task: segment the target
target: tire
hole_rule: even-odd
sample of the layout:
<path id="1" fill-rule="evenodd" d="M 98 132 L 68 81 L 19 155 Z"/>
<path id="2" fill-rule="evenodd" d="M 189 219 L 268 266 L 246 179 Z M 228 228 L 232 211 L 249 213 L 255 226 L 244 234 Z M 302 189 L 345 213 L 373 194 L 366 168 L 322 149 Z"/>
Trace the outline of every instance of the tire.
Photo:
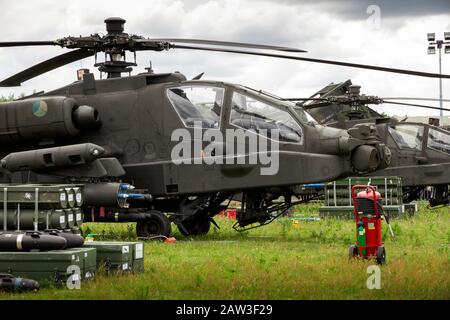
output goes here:
<path id="1" fill-rule="evenodd" d="M 194 236 L 205 235 L 209 232 L 211 225 L 211 224 L 210 220 L 202 219 L 192 219 L 182 222 L 184 227 L 188 232 L 187 234 L 183 229 L 184 228 L 178 228 L 180 232 L 183 236 Z"/>
<path id="2" fill-rule="evenodd" d="M 350 260 L 358 256 L 358 250 L 356 245 L 351 245 L 349 248 L 349 258 Z"/>
<path id="3" fill-rule="evenodd" d="M 153 238 L 159 240 L 162 238 L 171 236 L 171 223 L 167 216 L 161 212 L 154 210 L 150 210 L 146 215 L 146 220 L 138 221 L 136 225 L 136 232 L 138 237 L 147 238 Z"/>
<path id="4" fill-rule="evenodd" d="M 386 252 L 384 246 L 379 246 L 377 249 L 377 255 L 376 260 L 377 264 L 382 265 L 386 263 Z"/>

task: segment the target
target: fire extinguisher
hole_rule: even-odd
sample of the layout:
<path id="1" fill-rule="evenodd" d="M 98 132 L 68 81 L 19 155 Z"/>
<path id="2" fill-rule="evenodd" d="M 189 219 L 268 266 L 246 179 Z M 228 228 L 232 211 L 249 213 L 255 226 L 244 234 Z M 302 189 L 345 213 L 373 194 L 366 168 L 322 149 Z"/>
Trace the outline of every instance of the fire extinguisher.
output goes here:
<path id="1" fill-rule="evenodd" d="M 349 257 L 353 258 L 357 257 L 365 259 L 370 259 L 375 258 L 378 264 L 384 264 L 386 260 L 386 252 L 382 238 L 382 230 L 381 223 L 383 216 L 393 237 L 392 227 L 391 229 L 388 218 L 384 213 L 381 195 L 374 186 L 357 185 L 352 187 L 352 195 L 356 227 L 356 244 L 349 247 Z M 362 191 L 357 193 L 355 192 L 360 189 L 365 189 Z"/>

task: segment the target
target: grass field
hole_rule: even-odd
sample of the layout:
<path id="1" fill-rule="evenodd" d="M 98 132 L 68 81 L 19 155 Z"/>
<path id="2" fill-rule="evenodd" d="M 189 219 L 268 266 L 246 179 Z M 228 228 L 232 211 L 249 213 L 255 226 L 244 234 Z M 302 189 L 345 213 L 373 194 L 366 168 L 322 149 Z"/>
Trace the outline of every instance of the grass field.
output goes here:
<path id="1" fill-rule="evenodd" d="M 231 230 L 232 221 L 222 218 L 216 219 L 221 226 L 220 230 L 213 229 L 206 237 L 184 238 L 175 230 L 176 243 L 146 242 L 145 247 L 145 272 L 137 275 L 126 274 L 117 276 L 100 275 L 90 282 L 83 282 L 81 290 L 55 289 L 43 289 L 37 293 L 17 294 L 0 294 L 0 299 L 450 299 L 450 208 L 428 210 L 422 206 L 419 213 L 413 217 L 395 220 L 391 223 L 397 237 L 390 239 L 384 223 L 384 235 L 387 254 L 387 264 L 381 267 L 381 290 L 369 290 L 366 286 L 368 275 L 366 269 L 373 261 L 348 261 L 348 246 L 355 242 L 354 222 L 335 219 L 307 222 L 301 222 L 299 227 L 295 228 L 290 219 L 281 219 L 266 227 L 241 233 Z M 87 224 L 86 227 L 108 239 L 134 240 L 134 226 L 130 224 Z M 318 205 L 297 206 L 297 211 L 308 215 L 317 213 Z"/>

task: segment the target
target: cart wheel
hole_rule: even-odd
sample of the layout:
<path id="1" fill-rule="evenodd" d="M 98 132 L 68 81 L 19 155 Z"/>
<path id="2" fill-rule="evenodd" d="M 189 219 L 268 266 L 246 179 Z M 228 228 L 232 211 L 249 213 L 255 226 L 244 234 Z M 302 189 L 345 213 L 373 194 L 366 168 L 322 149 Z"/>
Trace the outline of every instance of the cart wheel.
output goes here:
<path id="1" fill-rule="evenodd" d="M 358 250 L 356 245 L 351 245 L 349 248 L 349 259 L 352 259 L 358 256 Z"/>
<path id="2" fill-rule="evenodd" d="M 377 249 L 377 256 L 376 258 L 377 264 L 381 265 L 385 264 L 386 260 L 386 252 L 384 246 L 379 246 Z"/>

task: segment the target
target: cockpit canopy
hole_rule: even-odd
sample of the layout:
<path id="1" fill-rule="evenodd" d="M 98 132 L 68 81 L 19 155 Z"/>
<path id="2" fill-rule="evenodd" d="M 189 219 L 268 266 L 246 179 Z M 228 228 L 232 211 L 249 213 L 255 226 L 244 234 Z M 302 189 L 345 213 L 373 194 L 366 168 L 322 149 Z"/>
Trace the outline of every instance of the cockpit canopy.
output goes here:
<path id="1" fill-rule="evenodd" d="M 186 127 L 199 127 L 207 129 L 220 129 L 223 109 L 224 105 L 225 90 L 232 90 L 232 95 L 229 118 L 229 124 L 236 127 L 253 132 L 271 138 L 276 131 L 280 142 L 303 143 L 303 129 L 291 112 L 288 107 L 281 107 L 272 101 L 273 97 L 269 100 L 259 96 L 250 90 L 241 90 L 210 84 L 187 84 L 175 87 L 171 87 L 167 89 L 167 96 Z"/>
<path id="2" fill-rule="evenodd" d="M 388 128 L 390 134 L 400 149 L 423 151 L 427 148 L 450 155 L 450 132 L 431 126 L 412 123 L 399 123 Z"/>
<path id="3" fill-rule="evenodd" d="M 221 111 L 223 103 L 225 89 L 220 87 L 193 85 L 170 88 L 167 91 L 168 97 L 174 107 L 181 118 L 186 127 L 217 128 L 219 128 L 220 124 Z"/>

